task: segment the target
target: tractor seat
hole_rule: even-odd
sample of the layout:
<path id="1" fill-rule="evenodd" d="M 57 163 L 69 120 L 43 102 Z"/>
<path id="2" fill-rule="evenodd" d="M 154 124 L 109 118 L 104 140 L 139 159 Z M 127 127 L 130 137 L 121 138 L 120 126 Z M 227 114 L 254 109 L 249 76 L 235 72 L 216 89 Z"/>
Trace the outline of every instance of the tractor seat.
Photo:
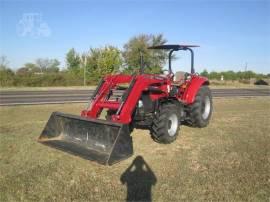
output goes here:
<path id="1" fill-rule="evenodd" d="M 179 72 L 176 72 L 174 76 L 173 83 L 171 84 L 176 85 L 180 85 L 184 83 L 185 81 L 185 76 L 186 72 L 181 71 L 177 71 Z"/>

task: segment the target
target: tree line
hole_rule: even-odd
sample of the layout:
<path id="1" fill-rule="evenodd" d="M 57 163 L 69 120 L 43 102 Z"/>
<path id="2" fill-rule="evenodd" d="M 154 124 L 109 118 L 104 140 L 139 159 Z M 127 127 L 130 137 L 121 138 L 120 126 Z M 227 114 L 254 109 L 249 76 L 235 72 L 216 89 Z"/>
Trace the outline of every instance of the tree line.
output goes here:
<path id="1" fill-rule="evenodd" d="M 245 82 L 250 80 L 251 79 L 257 79 L 257 80 L 261 79 L 270 78 L 270 74 L 266 74 L 256 73 L 252 71 L 241 71 L 235 72 L 231 70 L 227 71 L 223 71 L 219 72 L 213 71 L 209 72 L 205 69 L 199 74 L 202 76 L 204 76 L 210 79 L 211 80 L 220 80 L 239 81 L 243 81 L 245 84 Z"/>
<path id="2" fill-rule="evenodd" d="M 167 40 L 162 34 L 153 35 L 151 34 L 143 34 L 133 37 L 128 40 L 121 49 L 111 45 L 97 48 L 93 48 L 81 53 L 72 48 L 66 53 L 65 64 L 66 64 L 64 68 L 60 66 L 60 62 L 56 59 L 43 58 L 39 58 L 32 62 L 27 63 L 15 71 L 9 67 L 8 59 L 4 56 L 0 56 L 0 86 L 64 86 L 91 85 L 95 85 L 100 78 L 108 74 L 112 74 L 120 72 L 132 74 L 130 73 L 138 72 L 141 65 L 141 55 L 143 55 L 143 63 L 146 73 L 162 73 L 162 68 L 167 64 L 167 53 L 163 50 L 151 50 L 146 48 L 150 46 L 161 45 L 166 44 Z M 257 74 L 251 71 L 243 72 L 235 72 L 231 71 L 223 72 L 208 72 L 205 70 L 200 74 L 209 78 L 218 80 L 222 77 L 226 80 L 244 80 L 252 78 L 259 78 L 270 77 L 270 75 Z"/>
<path id="3" fill-rule="evenodd" d="M 166 63 L 166 51 L 153 51 L 146 48 L 150 46 L 165 44 L 167 41 L 162 34 L 153 35 L 151 34 L 143 34 L 133 37 L 126 43 L 124 45 L 122 49 L 111 45 L 97 48 L 91 48 L 87 51 L 80 53 L 73 48 L 70 49 L 66 54 L 65 62 L 67 67 L 63 68 L 60 68 L 60 62 L 56 59 L 40 58 L 31 63 L 27 63 L 14 72 L 8 65 L 7 57 L 2 56 L 0 59 L 0 86 L 59 86 L 82 85 L 84 84 L 84 77 L 87 85 L 95 85 L 101 77 L 106 75 L 120 72 L 127 73 L 132 73 L 140 70 L 139 69 L 141 64 L 141 55 L 143 55 L 145 68 L 147 73 L 158 73 L 162 72 L 162 68 Z"/>

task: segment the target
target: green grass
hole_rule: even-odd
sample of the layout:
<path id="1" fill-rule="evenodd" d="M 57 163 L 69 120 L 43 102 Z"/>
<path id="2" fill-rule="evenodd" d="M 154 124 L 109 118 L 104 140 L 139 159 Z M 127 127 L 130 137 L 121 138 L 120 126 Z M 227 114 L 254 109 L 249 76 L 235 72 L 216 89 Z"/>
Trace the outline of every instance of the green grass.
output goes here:
<path id="1" fill-rule="evenodd" d="M 136 130 L 132 133 L 135 153 L 131 158 L 110 167 L 106 167 L 45 146 L 36 142 L 39 135 L 52 111 L 62 111 L 70 113 L 79 114 L 84 105 L 80 104 L 0 107 L 0 201 L 124 201 L 127 194 L 127 186 L 120 183 L 120 177 L 132 163 L 136 156 L 142 155 L 144 160 L 151 168 L 156 178 L 156 184 L 152 188 L 152 201 L 200 201 L 204 200 L 221 201 L 270 201 L 270 98 L 265 98 L 214 99 L 214 112 L 212 120 L 208 127 L 203 129 L 196 129 L 183 126 L 177 140 L 169 145 L 163 145 L 153 142 L 148 131 Z M 133 188 L 138 189 L 145 181 L 138 176 L 136 180 L 142 180 L 143 183 L 137 183 Z"/>

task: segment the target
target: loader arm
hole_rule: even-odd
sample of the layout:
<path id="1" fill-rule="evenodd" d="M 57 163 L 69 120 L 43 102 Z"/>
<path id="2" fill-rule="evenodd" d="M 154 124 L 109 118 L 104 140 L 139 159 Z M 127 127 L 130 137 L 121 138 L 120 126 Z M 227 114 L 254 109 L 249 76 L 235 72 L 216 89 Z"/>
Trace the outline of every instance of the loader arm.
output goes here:
<path id="1" fill-rule="evenodd" d="M 111 120 L 118 122 L 126 124 L 130 123 L 132 120 L 132 116 L 134 109 L 135 109 L 139 99 L 141 98 L 141 95 L 143 91 L 147 91 L 152 85 L 159 84 L 163 83 L 164 86 L 168 82 L 168 78 L 164 78 L 151 75 L 143 74 L 145 75 L 139 75 L 135 77 L 135 81 L 130 92 L 127 92 L 127 98 L 123 104 L 122 108 L 119 114 L 120 115 L 114 115 Z M 166 87 L 162 93 L 167 94 L 166 89 L 167 91 Z"/>
<path id="2" fill-rule="evenodd" d="M 97 91 L 95 97 L 92 98 L 89 102 L 88 108 L 82 111 L 81 114 L 82 117 L 94 118 L 98 118 L 100 113 L 104 107 L 105 108 L 117 110 L 120 106 L 120 102 L 114 101 L 116 102 L 109 101 L 108 102 L 107 97 L 112 89 L 118 84 L 130 83 L 134 76 L 126 75 L 115 75 L 113 76 L 107 76 L 101 84 L 96 90 Z"/>
<path id="3" fill-rule="evenodd" d="M 132 115 L 135 108 L 141 96 L 142 92 L 148 90 L 149 87 L 156 84 L 161 84 L 165 85 L 171 80 L 166 77 L 162 77 L 155 75 L 141 74 L 143 75 L 136 75 L 132 76 L 126 75 L 120 75 L 110 76 L 106 77 L 105 81 L 100 88 L 100 89 L 96 96 L 92 101 L 88 109 L 82 111 L 81 116 L 91 118 L 98 118 L 101 111 L 105 108 L 116 111 L 116 115 L 112 115 L 112 121 L 124 124 L 129 124 L 132 120 Z M 129 83 L 129 86 L 119 101 L 112 101 L 106 100 L 106 97 L 112 88 L 113 90 L 118 84 Z M 164 93 L 167 94 L 165 87 Z"/>

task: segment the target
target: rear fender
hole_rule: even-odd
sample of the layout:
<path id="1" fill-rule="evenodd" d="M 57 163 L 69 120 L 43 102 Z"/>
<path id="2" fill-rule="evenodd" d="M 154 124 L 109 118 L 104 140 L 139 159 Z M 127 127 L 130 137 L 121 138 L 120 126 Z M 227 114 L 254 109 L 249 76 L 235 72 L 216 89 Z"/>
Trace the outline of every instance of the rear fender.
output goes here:
<path id="1" fill-rule="evenodd" d="M 200 87 L 204 85 L 209 85 L 209 80 L 207 78 L 198 76 L 193 76 L 185 92 L 182 97 L 182 100 L 187 104 L 192 104 L 194 101 L 198 91 L 199 91 Z"/>

